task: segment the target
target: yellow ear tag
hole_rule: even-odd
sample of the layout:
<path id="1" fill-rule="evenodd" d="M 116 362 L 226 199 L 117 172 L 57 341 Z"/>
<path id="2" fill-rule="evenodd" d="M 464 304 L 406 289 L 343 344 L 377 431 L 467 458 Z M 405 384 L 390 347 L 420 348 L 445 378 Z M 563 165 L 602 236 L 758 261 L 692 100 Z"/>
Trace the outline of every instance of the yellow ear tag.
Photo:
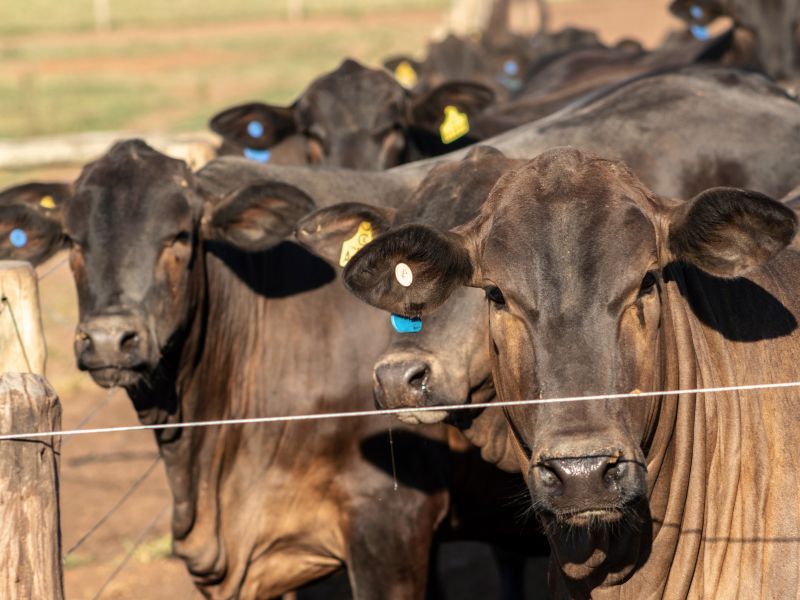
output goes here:
<path id="1" fill-rule="evenodd" d="M 410 89 L 416 86 L 418 79 L 417 73 L 413 67 L 409 62 L 404 60 L 399 63 L 395 69 L 394 74 L 397 81 L 405 88 Z"/>
<path id="2" fill-rule="evenodd" d="M 470 130 L 468 116 L 460 111 L 456 106 L 449 105 L 444 108 L 445 117 L 440 127 L 440 133 L 441 139 L 444 144 L 449 144 L 457 140 L 467 134 Z"/>
<path id="3" fill-rule="evenodd" d="M 46 209 L 56 209 L 56 204 L 53 197 L 50 195 L 46 195 L 41 198 L 39 202 L 40 206 Z"/>
<path id="4" fill-rule="evenodd" d="M 340 256 L 339 265 L 344 268 L 354 255 L 366 245 L 373 240 L 373 231 L 369 222 L 361 222 L 355 235 L 351 238 L 343 242 Z"/>

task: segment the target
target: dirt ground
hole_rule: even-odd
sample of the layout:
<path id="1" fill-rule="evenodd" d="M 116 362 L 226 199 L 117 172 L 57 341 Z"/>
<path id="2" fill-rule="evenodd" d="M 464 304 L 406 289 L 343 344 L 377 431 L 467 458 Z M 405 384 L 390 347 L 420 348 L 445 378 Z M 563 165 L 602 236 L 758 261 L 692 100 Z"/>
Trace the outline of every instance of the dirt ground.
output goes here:
<path id="1" fill-rule="evenodd" d="M 62 448 L 62 531 L 65 554 L 150 468 L 150 473 L 128 499 L 94 534 L 66 557 L 65 584 L 68 599 L 92 599 L 141 537 L 144 541 L 134 552 L 126 566 L 104 590 L 101 598 L 167 600 L 199 598 L 181 562 L 169 556 L 169 513 L 170 499 L 162 465 L 152 466 L 157 454 L 152 436 L 146 432 L 81 436 L 66 439 Z M 49 347 L 48 377 L 60 395 L 63 406 L 63 428 L 72 429 L 93 413 L 84 426 L 95 427 L 136 424 L 136 417 L 124 392 L 118 391 L 110 396 L 75 368 L 71 345 L 77 317 L 76 300 L 71 276 L 62 253 L 38 269 L 42 275 L 54 268 L 40 283 L 42 310 Z M 657 43 L 675 22 L 666 13 L 666 0 L 575 0 L 552 3 L 553 25 L 557 27 L 569 24 L 597 28 L 609 42 L 624 37 L 634 37 L 650 45 Z M 322 25 L 302 22 L 293 24 L 281 23 L 280 28 L 293 27 L 306 35 Z M 246 23 L 243 27 L 263 27 L 266 33 L 274 24 Z M 437 23 L 430 16 L 430 22 L 419 25 L 433 28 Z M 61 170 L 58 176 L 69 176 L 71 172 Z M 130 35 L 148 35 L 144 31 Z M 152 35 L 166 35 L 160 31 Z"/>

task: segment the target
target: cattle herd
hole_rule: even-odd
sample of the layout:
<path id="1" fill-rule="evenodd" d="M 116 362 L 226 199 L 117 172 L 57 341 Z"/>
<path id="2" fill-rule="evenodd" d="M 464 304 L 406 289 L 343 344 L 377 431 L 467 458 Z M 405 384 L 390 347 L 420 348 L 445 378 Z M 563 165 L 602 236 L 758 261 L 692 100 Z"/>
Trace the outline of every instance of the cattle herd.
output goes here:
<path id="1" fill-rule="evenodd" d="M 630 40 L 607 47 L 590 31 L 569 29 L 518 36 L 507 27 L 507 1 L 499 0 L 487 30 L 477 39 L 452 36 L 428 46 L 425 60 L 393 56 L 378 70 L 349 60 L 315 80 L 290 107 L 251 103 L 224 109 L 209 124 L 224 140 L 217 158 L 196 172 L 138 140 L 120 141 L 70 183 L 29 183 L 0 192 L 0 256 L 39 263 L 67 248 L 80 310 L 74 345 L 78 366 L 103 387 L 123 386 L 143 424 L 405 408 L 400 415 L 155 431 L 173 497 L 172 542 L 201 593 L 210 598 L 275 598 L 345 569 L 353 599 L 436 598 L 441 585 L 430 557 L 444 540 L 475 540 L 495 547 L 502 598 L 798 598 L 800 589 L 800 389 L 742 389 L 715 394 L 707 389 L 800 381 L 800 256 L 794 247 L 800 184 L 800 0 L 674 0 L 670 9 L 688 25 L 651 51 Z M 547 589 L 524 589 L 519 556 L 548 556 Z M 730 30 L 708 37 L 705 26 L 719 17 L 730 18 Z M 478 591 L 486 564 L 471 571 Z"/>

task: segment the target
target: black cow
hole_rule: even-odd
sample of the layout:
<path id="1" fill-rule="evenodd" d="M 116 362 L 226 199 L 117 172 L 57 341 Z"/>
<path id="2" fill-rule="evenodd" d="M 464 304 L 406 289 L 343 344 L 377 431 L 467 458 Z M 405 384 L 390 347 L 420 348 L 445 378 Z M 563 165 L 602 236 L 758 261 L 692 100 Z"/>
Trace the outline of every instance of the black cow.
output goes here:
<path id="1" fill-rule="evenodd" d="M 405 186 L 370 174 L 317 173 L 315 183 L 301 182 L 309 173 L 300 169 L 272 169 L 239 159 L 215 161 L 195 176 L 184 163 L 158 153 L 140 141 L 119 142 L 107 154 L 84 169 L 71 195 L 51 209 L 45 199 L 62 188 L 36 187 L 37 201 L 22 187 L 17 205 L 9 192 L 0 210 L 2 228 L 27 233 L 26 256 L 40 260 L 67 243 L 79 297 L 80 318 L 74 347 L 79 366 L 103 386 L 124 386 L 143 424 L 355 410 L 371 406 L 371 365 L 389 337 L 384 315 L 349 298 L 329 267 L 297 246 L 282 241 L 300 217 L 315 206 L 308 195 L 362 198 L 382 195 L 395 204 L 408 192 Z M 385 418 L 257 426 L 158 430 L 156 436 L 174 499 L 172 527 L 175 553 L 184 560 L 198 588 L 210 598 L 271 598 L 346 566 L 355 598 L 421 598 L 425 592 L 430 548 L 435 533 L 443 539 L 466 537 L 516 544 L 531 532 L 520 528 L 514 511 L 503 507 L 518 480 L 487 465 L 466 444 L 439 428 L 421 432 L 391 426 Z M 484 490 L 481 481 L 500 494 L 492 503 Z M 15 256 L 13 246 L 2 253 Z"/>
<path id="2" fill-rule="evenodd" d="M 384 169 L 423 157 L 440 154 L 476 141 L 468 129 L 455 129 L 453 135 L 439 131 L 445 119 L 470 119 L 494 101 L 492 90 L 476 83 L 448 82 L 422 94 L 410 94 L 384 70 L 369 69 L 348 58 L 334 71 L 317 78 L 291 106 L 273 106 L 261 103 L 250 103 L 226 109 L 211 119 L 210 128 L 224 137 L 223 153 L 243 154 L 260 162 L 272 161 L 271 151 L 278 151 L 282 163 L 289 164 L 317 164 L 358 169 Z M 288 143 L 291 154 L 285 149 Z"/>
<path id="3" fill-rule="evenodd" d="M 800 0 L 673 0 L 669 10 L 688 23 L 704 27 L 720 17 L 728 17 L 733 20 L 733 29 L 716 51 L 724 64 L 756 67 L 761 68 L 774 78 L 797 82 L 800 78 Z"/>

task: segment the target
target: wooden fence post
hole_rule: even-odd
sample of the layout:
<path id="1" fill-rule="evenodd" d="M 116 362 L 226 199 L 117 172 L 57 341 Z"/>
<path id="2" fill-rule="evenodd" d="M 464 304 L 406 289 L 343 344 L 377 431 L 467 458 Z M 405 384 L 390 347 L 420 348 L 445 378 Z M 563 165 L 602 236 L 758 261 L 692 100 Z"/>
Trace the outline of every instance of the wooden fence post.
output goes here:
<path id="1" fill-rule="evenodd" d="M 31 600 L 48 599 L 63 600 L 59 493 L 59 458 L 60 436 L 49 436 L 45 438 L 0 441 L 0 567 L 0 598 Z M 44 377 L 46 350 L 40 313 L 37 276 L 30 263 L 18 261 L 0 261 L 0 434 L 57 431 L 61 429 L 61 411 L 58 397 Z"/>
<path id="2" fill-rule="evenodd" d="M 46 349 L 40 313 L 37 276 L 31 264 L 23 261 L 0 261 L 0 373 L 15 372 L 19 373 L 27 372 L 45 375 Z"/>
<path id="3" fill-rule="evenodd" d="M 20 600 L 63 600 L 63 581 L 61 547 L 59 495 L 59 436 L 36 439 L 0 441 L 0 564 L 0 598 Z M 55 431 L 60 429 L 61 411 L 58 396 L 42 376 L 25 373 L 7 373 L 0 376 L 0 433 L 17 432 Z"/>

